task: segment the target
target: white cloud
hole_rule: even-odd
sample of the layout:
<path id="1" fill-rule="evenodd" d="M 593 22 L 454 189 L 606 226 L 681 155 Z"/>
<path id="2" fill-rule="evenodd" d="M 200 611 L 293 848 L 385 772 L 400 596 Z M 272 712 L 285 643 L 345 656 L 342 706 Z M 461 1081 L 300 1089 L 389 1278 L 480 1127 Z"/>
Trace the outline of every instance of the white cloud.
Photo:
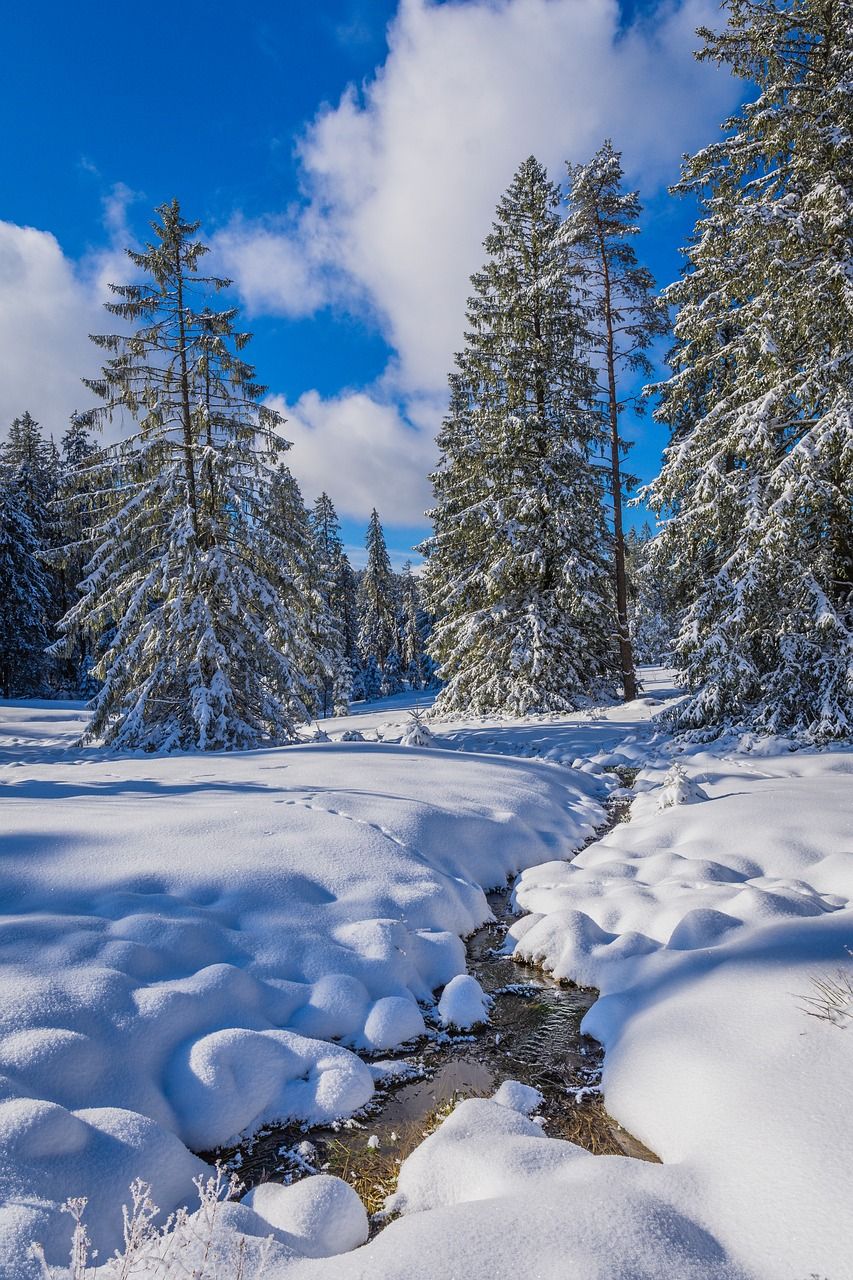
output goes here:
<path id="1" fill-rule="evenodd" d="M 4 353 L 4 370 L 0 385 L 0 435 L 14 418 L 28 409 L 47 433 L 59 442 L 73 410 L 90 406 L 93 397 L 80 380 L 99 373 L 103 355 L 90 340 L 89 333 L 114 330 L 117 322 L 102 309 L 109 296 L 108 282 L 129 279 L 132 269 L 122 247 L 132 241 L 127 222 L 127 207 L 140 196 L 119 182 L 103 198 L 103 217 L 108 243 L 77 261 L 68 257 L 53 234 L 40 229 L 0 221 L 0 348 Z M 104 437 L 111 440 L 122 434 L 120 422 L 106 426 Z"/>
<path id="2" fill-rule="evenodd" d="M 433 442 L 434 424 L 422 430 L 408 423 L 394 406 L 382 403 L 366 392 L 343 393 L 340 397 L 325 399 L 312 390 L 302 395 L 294 406 L 288 406 L 282 397 L 272 396 L 269 402 L 287 418 L 283 433 L 294 445 L 286 458 L 309 503 L 325 489 L 330 495 L 340 515 L 364 519 L 375 504 L 383 521 L 389 524 L 419 524 L 431 498 L 427 475 L 436 460 Z"/>
<path id="3" fill-rule="evenodd" d="M 219 269 L 232 276 L 249 311 L 297 318 L 333 306 L 379 324 L 392 352 L 385 378 L 375 388 L 324 399 L 308 390 L 288 412 L 292 466 L 309 496 L 327 487 L 342 512 L 363 519 L 375 503 L 387 522 L 413 523 L 431 501 L 425 475 L 434 460 L 433 439 L 445 393 L 446 375 L 462 336 L 469 275 L 478 267 L 495 204 L 521 160 L 533 151 L 560 179 L 563 159 L 584 160 L 608 134 L 623 150 L 630 179 L 650 194 L 675 177 L 680 154 L 712 139 L 736 92 L 728 77 L 692 59 L 697 24 L 719 22 L 716 0 L 665 0 L 628 30 L 620 29 L 618 0 L 401 0 L 385 62 L 362 88 L 348 87 L 336 106 L 324 107 L 306 130 L 299 153 L 304 201 L 255 223 L 236 217 L 212 238 Z M 124 278 L 128 269 L 116 246 L 127 241 L 125 210 L 134 193 L 119 185 L 104 204 L 111 248 L 76 267 L 49 233 L 0 223 L 0 334 L 7 372 L 0 387 L 0 426 L 25 407 L 60 434 L 69 411 L 87 399 L 78 378 L 98 367 L 97 353 L 85 336 L 105 324 L 100 305 L 107 280 Z"/>
<path id="4" fill-rule="evenodd" d="M 81 376 L 94 374 L 99 366 L 98 355 L 87 334 L 103 327 L 98 285 L 77 270 L 51 233 L 0 221 L 0 347 L 4 355 L 4 370 L 0 385 L 0 431 L 27 408 L 58 441 L 67 426 L 70 411 L 88 404 L 91 396 L 80 383 Z"/>
<path id="5" fill-rule="evenodd" d="M 216 239 L 245 303 L 256 311 L 294 315 L 333 305 L 377 321 L 393 352 L 378 398 L 362 394 L 323 401 L 314 392 L 302 397 L 292 419 L 294 469 L 310 490 L 338 487 L 343 510 L 364 518 L 375 501 L 387 519 L 412 523 L 430 500 L 423 473 L 433 460 L 433 442 L 454 351 L 461 345 L 470 274 L 479 267 L 495 204 L 521 161 L 532 152 L 545 162 L 555 180 L 562 180 L 564 160 L 583 161 L 610 135 L 622 150 L 629 178 L 650 194 L 676 177 L 681 154 L 711 139 L 737 92 L 730 78 L 693 60 L 696 26 L 719 19 L 717 0 L 665 0 L 626 30 L 621 29 L 618 0 L 461 0 L 451 4 L 403 0 L 390 30 L 388 59 L 364 87 L 348 87 L 336 106 L 323 108 L 305 133 L 299 152 L 306 201 L 301 212 L 287 211 L 288 228 L 238 221 Z"/>
<path id="6" fill-rule="evenodd" d="M 261 291 L 251 243 L 253 225 L 240 223 L 240 246 L 251 265 L 245 273 L 235 256 L 231 269 L 246 302 L 265 311 L 306 309 L 336 301 L 349 307 L 360 294 L 375 311 L 398 360 L 399 389 L 404 393 L 440 390 L 463 331 L 469 275 L 479 266 L 495 203 L 520 162 L 533 151 L 561 179 L 564 159 L 585 160 L 608 135 L 624 150 L 629 175 L 648 191 L 675 177 L 681 153 L 709 139 L 735 95 L 731 80 L 692 59 L 697 24 L 719 18 L 715 0 L 662 1 L 641 23 L 621 32 L 617 0 L 469 0 L 452 4 L 404 0 L 390 29 L 388 59 L 361 92 L 350 86 L 336 106 L 323 109 L 305 134 L 300 153 L 308 205 L 300 218 L 283 234 L 256 227 L 258 243 L 269 262 Z M 276 285 L 278 254 L 286 263 L 299 262 L 301 272 L 284 271 L 281 291 Z M 340 272 L 333 289 L 317 287 L 317 270 Z"/>
<path id="7" fill-rule="evenodd" d="M 312 314 L 328 300 L 328 289 L 324 276 L 324 264 L 317 253 L 311 253 L 311 239 L 295 231 L 283 232 L 274 224 L 248 223 L 238 217 L 226 228 L 214 235 L 212 244 L 217 264 L 225 274 L 239 282 L 239 292 L 244 303 L 255 314 L 269 312 L 294 318 Z"/>

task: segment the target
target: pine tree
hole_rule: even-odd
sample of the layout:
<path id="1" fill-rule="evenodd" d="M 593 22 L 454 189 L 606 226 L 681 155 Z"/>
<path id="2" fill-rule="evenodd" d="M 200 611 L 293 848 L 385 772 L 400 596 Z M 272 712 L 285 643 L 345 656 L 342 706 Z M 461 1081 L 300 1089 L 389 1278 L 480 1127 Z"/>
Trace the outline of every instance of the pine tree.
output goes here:
<path id="1" fill-rule="evenodd" d="M 4 698 L 42 693 L 46 669 L 47 619 L 50 596 L 50 579 L 43 567 L 40 542 L 32 515 L 32 499 L 20 481 L 20 470 L 27 471 L 25 462 L 22 468 L 13 473 L 7 466 L 0 470 L 0 613 L 0 689 Z"/>
<path id="2" fill-rule="evenodd" d="M 57 449 L 52 439 L 45 439 L 40 425 L 26 412 L 10 424 L 5 442 L 0 447 L 0 467 L 6 468 L 16 476 L 18 488 L 26 498 L 28 515 L 32 522 L 42 549 L 47 550 L 57 545 L 58 533 L 55 512 L 51 505 L 55 497 L 61 474 L 61 465 Z"/>
<path id="3" fill-rule="evenodd" d="M 688 251 L 688 270 L 665 294 L 678 309 L 672 378 L 663 386 L 659 416 L 674 431 L 663 469 L 648 495 L 655 509 L 670 517 L 654 548 L 659 565 L 681 589 L 685 615 L 676 646 L 680 668 L 693 694 L 677 708 L 676 724 L 708 732 L 734 720 L 770 732 L 794 732 L 816 742 L 851 733 L 853 718 L 853 313 L 848 269 L 853 241 L 853 23 L 849 4 L 833 0 L 728 0 L 728 27 L 718 36 L 704 29 L 701 57 L 728 67 L 759 90 L 725 125 L 726 137 L 686 161 L 677 191 L 699 196 L 700 216 Z"/>
<path id="4" fill-rule="evenodd" d="M 402 670 L 399 653 L 393 648 L 387 656 L 382 673 L 380 696 L 387 697 L 399 693 L 403 688 Z"/>
<path id="5" fill-rule="evenodd" d="M 135 434 L 104 453 L 97 471 L 92 553 L 81 598 L 63 621 L 64 636 L 111 634 L 93 674 L 104 683 L 93 701 L 88 734 L 125 749 L 225 749 L 290 739 L 298 721 L 306 717 L 307 682 L 292 660 L 295 623 L 277 586 L 286 548 L 268 520 L 274 461 L 286 446 L 277 433 L 282 419 L 260 402 L 264 390 L 241 355 L 250 335 L 234 330 L 235 310 L 211 311 L 208 300 L 229 282 L 199 275 L 198 264 L 206 250 L 174 201 L 158 208 L 154 242 L 128 254 L 145 282 L 111 287 L 118 300 L 106 308 L 136 330 L 129 336 L 110 334 L 93 339 L 108 355 L 102 376 L 86 383 L 105 402 L 83 418 L 88 426 L 123 410 L 139 422 Z"/>
<path id="6" fill-rule="evenodd" d="M 432 675 L 431 664 L 425 650 L 426 615 L 420 607 L 417 584 L 410 562 L 406 563 L 403 575 L 403 596 L 402 625 L 400 639 L 400 649 L 403 674 L 412 689 L 419 690 L 428 686 Z"/>
<path id="7" fill-rule="evenodd" d="M 622 509 L 625 478 L 621 468 L 626 448 L 620 433 L 620 419 L 630 403 L 638 413 L 644 404 L 624 382 L 629 375 L 652 375 L 652 365 L 646 353 L 654 340 L 668 330 L 668 319 L 655 298 L 654 280 L 649 270 L 639 265 L 631 239 L 639 233 L 638 221 L 642 211 L 637 191 L 624 192 L 621 156 L 608 139 L 587 165 L 569 166 L 568 214 L 562 231 L 580 267 L 594 363 L 603 367 L 604 384 L 600 389 L 610 433 L 610 490 L 613 507 L 615 588 L 618 638 L 624 700 L 636 699 L 638 688 L 628 624 L 628 601 Z"/>
<path id="8" fill-rule="evenodd" d="M 329 670 L 323 689 L 323 714 L 347 715 L 352 683 L 352 673 L 347 645 L 348 629 L 346 584 L 342 564 L 345 557 L 337 513 L 329 496 L 324 491 L 316 501 L 311 516 L 311 526 L 313 538 L 313 555 L 319 582 L 319 589 L 329 616 L 329 630 L 328 643 L 330 659 Z"/>
<path id="9" fill-rule="evenodd" d="M 677 609 L 673 604 L 671 585 L 650 553 L 653 535 L 649 525 L 646 521 L 640 533 L 632 529 L 625 539 L 629 626 L 634 656 L 639 664 L 656 664 L 670 663 L 677 629 Z"/>
<path id="10" fill-rule="evenodd" d="M 27 411 L 13 421 L 8 430 L 6 439 L 0 447 L 0 466 L 19 474 L 18 487 L 26 493 L 36 519 L 46 517 L 48 504 L 53 496 L 57 479 L 56 452 L 52 442 L 45 439 L 38 424 Z"/>
<path id="11" fill-rule="evenodd" d="M 485 241 L 487 264 L 472 279 L 465 350 L 457 356 L 449 410 L 438 439 L 442 457 L 432 480 L 435 492 L 434 535 L 427 543 L 426 604 L 438 618 L 430 645 L 445 684 L 435 703 L 441 713 L 524 713 L 572 710 L 581 698 L 611 682 L 615 670 L 607 531 L 604 524 L 601 485 L 592 457 L 603 441 L 600 419 L 592 407 L 596 378 L 582 353 L 589 341 L 578 302 L 570 253 L 559 231 L 559 193 L 533 156 L 523 163 L 499 204 L 492 232 Z"/>
<path id="12" fill-rule="evenodd" d="M 358 586 L 355 573 L 347 555 L 343 551 L 338 563 L 335 584 L 335 595 L 342 627 L 344 653 L 354 678 L 360 666 L 358 599 Z M 354 691 L 351 696 L 356 697 Z"/>
<path id="13" fill-rule="evenodd" d="M 394 597 L 394 579 L 383 530 L 375 507 L 371 514 L 366 537 L 367 564 L 362 574 L 358 592 L 360 620 L 359 646 L 365 664 L 371 655 L 375 658 L 380 669 L 384 668 L 390 654 L 396 651 L 397 636 Z"/>
<path id="14" fill-rule="evenodd" d="M 329 600 L 330 582 L 325 566 L 319 556 L 313 524 L 296 481 L 289 469 L 281 462 L 275 475 L 270 497 L 269 524 L 282 545 L 285 557 L 280 566 L 278 583 L 279 593 L 293 619 L 292 638 L 286 655 L 303 674 L 309 687 L 305 694 L 305 703 L 312 717 L 332 714 L 334 691 L 343 678 L 341 671 L 341 637 Z"/>
<path id="15" fill-rule="evenodd" d="M 80 469 L 89 461 L 96 451 L 96 447 L 92 438 L 84 417 L 75 411 L 70 418 L 69 426 L 62 438 L 61 445 L 61 463 L 63 474 Z"/>
<path id="16" fill-rule="evenodd" d="M 90 544 L 93 515 L 91 498 L 89 494 L 90 468 L 95 460 L 97 451 L 85 422 L 79 414 L 74 413 L 62 439 L 58 484 L 54 501 L 57 533 L 55 550 L 50 557 L 54 573 L 56 593 L 55 606 L 57 619 L 66 614 L 80 598 L 79 586 L 85 575 L 85 565 L 92 548 Z M 81 632 L 74 641 L 67 641 L 55 655 L 58 684 L 72 693 L 90 696 L 95 690 L 90 674 L 95 646 L 90 637 Z"/>
<path id="17" fill-rule="evenodd" d="M 366 701 L 373 701 L 381 696 L 382 673 L 375 655 L 370 653 L 364 662 L 359 675 L 360 690 L 362 698 Z"/>

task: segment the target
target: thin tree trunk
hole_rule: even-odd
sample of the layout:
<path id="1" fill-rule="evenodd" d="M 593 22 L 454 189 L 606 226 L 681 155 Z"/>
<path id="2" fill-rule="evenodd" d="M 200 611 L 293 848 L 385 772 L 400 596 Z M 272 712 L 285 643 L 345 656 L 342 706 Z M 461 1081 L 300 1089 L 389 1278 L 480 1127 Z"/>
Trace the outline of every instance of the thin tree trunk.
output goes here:
<path id="1" fill-rule="evenodd" d="M 193 531 L 197 542 L 199 537 L 198 512 L 194 467 L 191 413 L 190 406 L 188 370 L 186 352 L 186 333 L 183 308 L 183 288 L 182 271 L 179 249 L 176 254 L 177 306 L 178 312 L 180 355 L 183 444 L 188 493 Z"/>
<path id="2" fill-rule="evenodd" d="M 636 674 L 628 623 L 626 561 L 622 513 L 620 442 L 618 426 L 618 404 L 615 371 L 615 344 L 611 303 L 611 282 L 601 221 L 597 217 L 598 237 L 602 264 L 606 334 L 606 353 L 611 455 L 611 481 L 614 516 L 614 538 L 618 639 L 624 698 L 626 702 L 634 700 L 638 693 Z"/>

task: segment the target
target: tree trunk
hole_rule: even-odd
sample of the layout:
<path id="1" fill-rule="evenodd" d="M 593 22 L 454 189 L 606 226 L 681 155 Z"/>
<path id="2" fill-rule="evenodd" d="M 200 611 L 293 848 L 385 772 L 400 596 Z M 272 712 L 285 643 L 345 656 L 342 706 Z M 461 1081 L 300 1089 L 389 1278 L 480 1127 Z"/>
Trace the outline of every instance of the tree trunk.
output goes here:
<path id="1" fill-rule="evenodd" d="M 191 519 L 194 533 L 197 542 L 199 537 L 198 506 L 195 480 L 188 370 L 186 350 L 186 331 L 183 307 L 183 290 L 182 267 L 179 248 L 176 252 L 176 278 L 180 352 L 183 445 Z"/>
<path id="2" fill-rule="evenodd" d="M 615 346 L 611 300 L 611 283 L 602 224 L 597 220 L 599 245 L 602 265 L 606 332 L 606 353 L 611 455 L 611 482 L 613 502 L 615 567 L 618 639 L 624 699 L 627 703 L 637 698 L 638 690 L 632 647 L 629 634 L 627 600 L 627 583 L 625 561 L 625 549 L 622 514 L 620 442 L 618 427 L 618 404 L 615 373 Z"/>

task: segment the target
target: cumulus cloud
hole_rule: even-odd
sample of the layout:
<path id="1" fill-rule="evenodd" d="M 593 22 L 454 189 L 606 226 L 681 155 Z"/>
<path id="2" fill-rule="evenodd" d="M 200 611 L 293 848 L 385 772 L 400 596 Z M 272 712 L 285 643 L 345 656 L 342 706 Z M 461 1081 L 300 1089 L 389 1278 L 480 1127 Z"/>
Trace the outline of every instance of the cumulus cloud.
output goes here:
<path id="1" fill-rule="evenodd" d="M 343 513 L 362 519 L 375 503 L 389 522 L 414 523 L 431 500 L 425 476 L 434 459 L 433 442 L 453 353 L 461 343 L 469 275 L 479 266 L 494 207 L 521 160 L 533 151 L 559 179 L 564 159 L 585 160 L 608 135 L 623 149 L 629 178 L 650 195 L 676 176 L 679 155 L 710 140 L 736 97 L 731 79 L 693 59 L 696 25 L 719 22 L 716 0 L 664 0 L 623 28 L 617 0 L 403 0 L 390 27 L 386 61 L 364 85 L 347 88 L 336 105 L 324 107 L 307 127 L 298 152 L 303 202 L 255 221 L 236 216 L 212 238 L 217 268 L 232 277 L 249 312 L 297 318 L 336 306 L 380 327 L 390 349 L 387 376 L 373 387 L 324 399 L 310 390 L 288 409 L 292 466 L 309 496 L 327 487 Z M 69 261 L 49 233 L 3 224 L 0 233 L 0 331 L 8 372 L 0 389 L 0 423 L 27 407 L 51 427 L 82 401 L 78 378 L 97 367 L 97 355 L 85 335 L 104 325 L 100 306 L 106 281 L 126 274 L 112 248 L 80 267 Z M 135 193 L 117 186 L 104 207 L 111 244 L 126 234 L 126 208 Z"/>
<path id="2" fill-rule="evenodd" d="M 27 408 L 58 441 L 67 425 L 69 412 L 88 403 L 89 395 L 80 383 L 81 376 L 96 373 L 99 359 L 87 335 L 103 326 L 98 285 L 65 256 L 55 237 L 48 232 L 0 221 L 0 347 L 4 354 L 4 370 L 0 385 L 0 429 Z"/>
<path id="3" fill-rule="evenodd" d="M 102 202 L 107 242 L 78 261 L 69 258 L 50 231 L 0 221 L 0 348 L 4 353 L 4 368 L 0 386 L 0 433 L 26 409 L 58 443 L 67 426 L 71 411 L 91 405 L 92 395 L 82 384 L 80 379 L 98 374 L 102 357 L 89 338 L 89 333 L 107 331 L 117 323 L 105 314 L 103 304 L 110 296 L 108 283 L 128 279 L 130 267 L 123 247 L 131 241 L 127 218 L 128 206 L 141 197 L 121 182 L 110 188 Z M 107 440 L 121 435 L 121 423 L 105 430 Z"/>
<path id="4" fill-rule="evenodd" d="M 276 220 L 268 224 L 246 222 L 238 216 L 212 239 L 215 261 L 225 275 L 239 282 L 239 292 L 244 303 L 255 314 L 272 313 L 294 318 L 312 314 L 329 300 L 330 292 L 326 281 L 327 269 L 311 238 L 295 229 L 282 232 Z"/>
<path id="5" fill-rule="evenodd" d="M 382 403 L 366 392 L 353 392 L 326 399 L 313 390 L 302 395 L 293 407 L 275 395 L 269 402 L 287 418 L 283 434 L 294 444 L 286 459 L 309 502 L 324 490 L 328 491 L 340 515 L 363 519 L 377 505 L 383 520 L 390 524 L 418 524 L 431 499 L 427 474 L 435 462 L 433 433 L 425 423 L 419 428 L 406 420 L 394 405 Z"/>
<path id="6" fill-rule="evenodd" d="M 323 108 L 305 132 L 299 151 L 305 202 L 301 211 L 287 210 L 287 226 L 238 220 L 218 235 L 216 245 L 245 303 L 258 313 L 302 315 L 326 306 L 344 308 L 379 326 L 392 353 L 379 396 L 360 393 L 323 402 L 315 393 L 302 397 L 291 418 L 294 469 L 311 489 L 341 486 L 337 499 L 352 516 L 364 517 L 375 501 L 390 520 L 413 521 L 430 501 L 423 473 L 433 460 L 433 440 L 453 353 L 461 343 L 469 276 L 478 266 L 497 199 L 523 158 L 534 152 L 559 181 L 565 160 L 583 161 L 610 135 L 623 150 L 628 178 L 650 195 L 675 178 L 681 154 L 708 141 L 736 98 L 731 79 L 693 60 L 696 26 L 719 19 L 717 0 L 664 0 L 625 29 L 617 0 L 463 0 L 447 5 L 428 0 L 402 0 L 389 35 L 388 58 L 366 85 L 348 87 L 336 105 Z"/>
<path id="7" fill-rule="evenodd" d="M 564 159 L 585 160 L 608 135 L 624 150 L 628 174 L 649 192 L 675 177 L 680 154 L 708 139 L 733 99 L 732 81 L 692 59 L 697 24 L 718 18 L 715 0 L 663 1 L 640 21 L 622 30 L 617 0 L 468 0 L 453 4 L 403 0 L 390 30 L 388 59 L 363 89 L 348 88 L 337 105 L 322 110 L 306 132 L 299 151 L 308 203 L 301 217 L 283 234 L 241 222 L 238 237 L 251 269 L 243 272 L 238 256 L 231 259 L 237 285 L 248 305 L 292 315 L 297 295 L 304 309 L 362 297 L 374 309 L 396 357 L 400 392 L 417 393 L 441 388 L 463 330 L 469 275 L 478 267 L 495 204 L 521 160 L 533 151 L 559 179 Z M 254 233 L 272 265 L 259 290 L 250 246 Z M 319 270 L 337 272 L 337 290 L 317 287 Z M 283 289 L 276 288 L 277 255 L 302 269 L 283 271 Z"/>

